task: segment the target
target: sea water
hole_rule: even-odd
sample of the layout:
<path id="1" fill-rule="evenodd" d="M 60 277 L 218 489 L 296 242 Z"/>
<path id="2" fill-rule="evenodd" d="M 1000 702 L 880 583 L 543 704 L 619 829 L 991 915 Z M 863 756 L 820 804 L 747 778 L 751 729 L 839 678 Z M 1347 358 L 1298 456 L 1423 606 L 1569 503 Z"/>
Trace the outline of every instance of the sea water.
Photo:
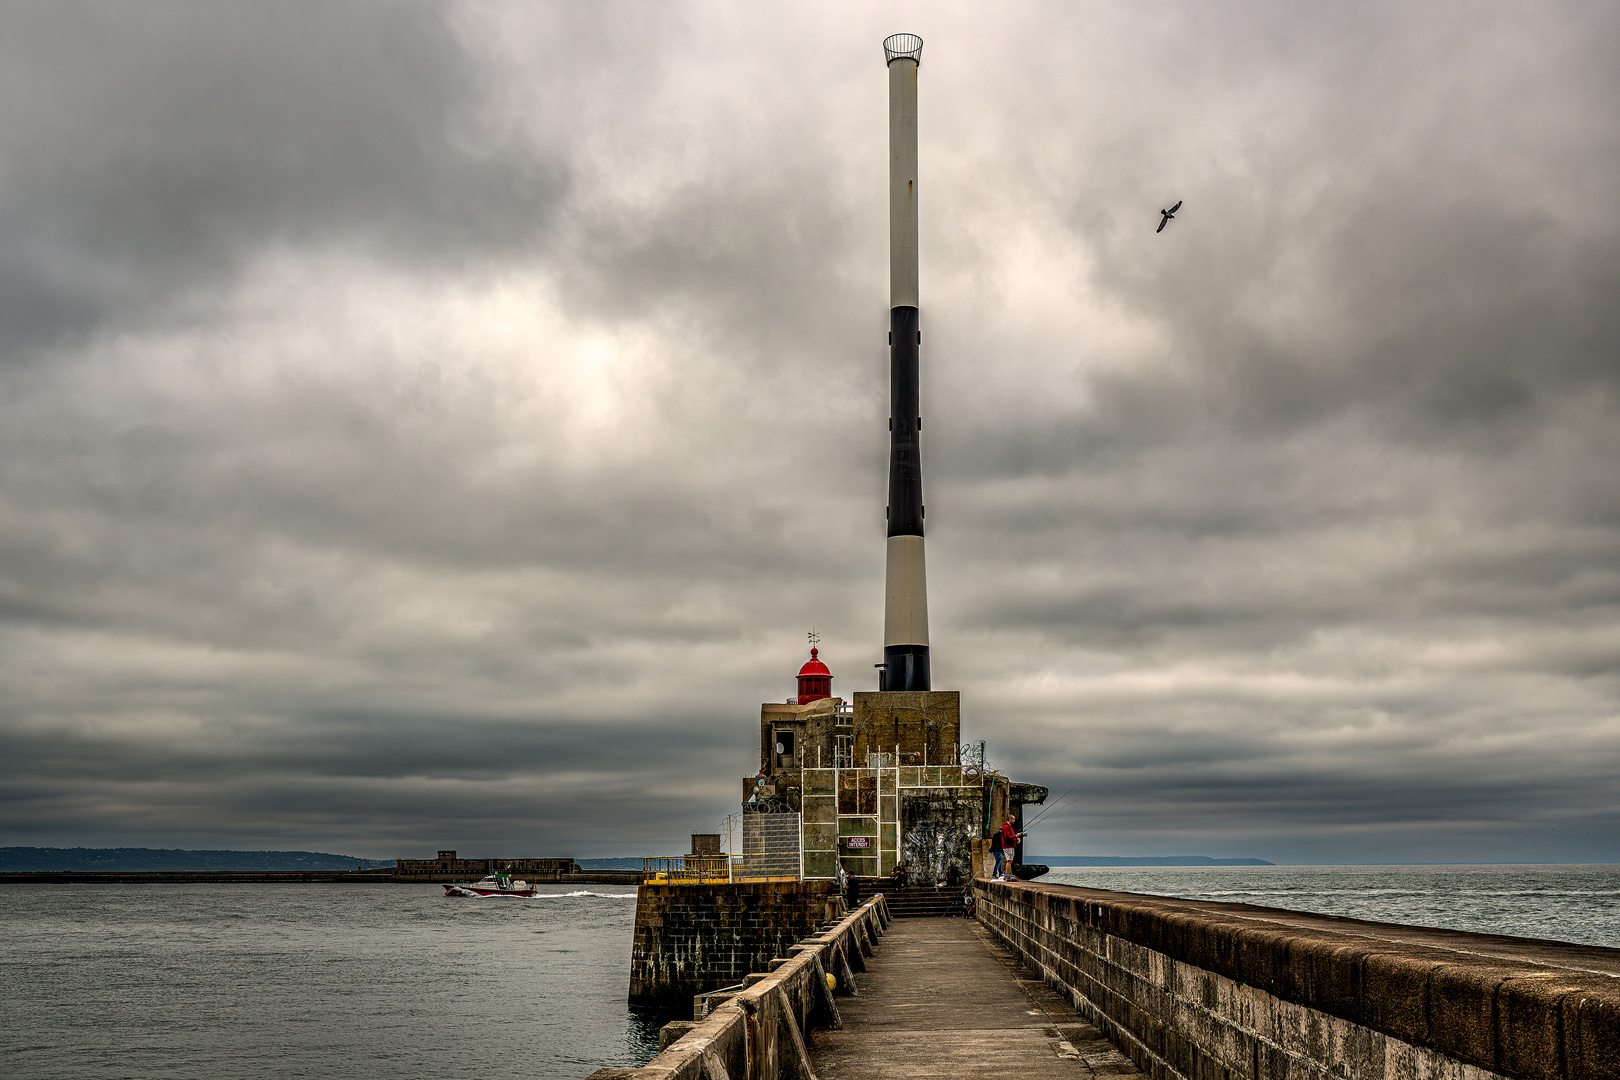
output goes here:
<path id="1" fill-rule="evenodd" d="M 635 903 L 633 886 L 541 886 L 537 898 L 449 898 L 438 885 L 70 884 L 0 886 L 0 1075 L 15 1078 L 83 1078 L 380 1077 L 581 1078 L 602 1066 L 643 1064 L 657 1049 L 657 1029 L 668 1017 L 630 1011 L 626 1003 Z"/>
<path id="2" fill-rule="evenodd" d="M 1620 948 L 1620 865 L 1569 865 L 1129 867 L 1055 867 L 1042 881 L 1134 892 L 1290 909 L 1380 921 Z"/>
<path id="3" fill-rule="evenodd" d="M 0 1076 L 19 1078 L 145 1078 L 223 1080 L 239 1077 L 469 1077 L 582 1078 L 601 1066 L 642 1064 L 655 1053 L 662 1017 L 626 1007 L 635 902 L 632 888 L 543 886 L 537 898 L 450 898 L 431 885 L 0 885 Z M 1371 919 L 1620 947 L 1620 866 L 1280 867 L 1060 868 L 1045 879 L 1109 889 L 1264 905 Z"/>

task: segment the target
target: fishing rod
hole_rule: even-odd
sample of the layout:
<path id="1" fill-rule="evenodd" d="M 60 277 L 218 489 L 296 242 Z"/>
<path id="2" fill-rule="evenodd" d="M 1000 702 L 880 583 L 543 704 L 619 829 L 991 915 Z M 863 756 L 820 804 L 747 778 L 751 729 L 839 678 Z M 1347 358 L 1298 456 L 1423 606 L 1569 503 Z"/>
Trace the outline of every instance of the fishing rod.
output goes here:
<path id="1" fill-rule="evenodd" d="M 1071 811 L 1084 810 L 1082 806 L 1076 803 L 1061 812 L 1041 819 L 1039 824 L 1043 825 L 1050 824 L 1061 824 L 1078 820 L 1078 818 L 1069 816 Z"/>
<path id="2" fill-rule="evenodd" d="M 1046 808 L 1034 818 L 1025 824 L 1025 830 L 1029 829 L 1062 806 L 1065 801 L 1078 785 L 1070 787 L 1056 802 Z"/>
<path id="3" fill-rule="evenodd" d="M 1034 827 L 1050 817 L 1056 810 L 1060 809 L 1061 804 L 1055 804 L 1050 808 L 1044 810 L 1033 818 L 1023 824 L 1025 831 Z"/>

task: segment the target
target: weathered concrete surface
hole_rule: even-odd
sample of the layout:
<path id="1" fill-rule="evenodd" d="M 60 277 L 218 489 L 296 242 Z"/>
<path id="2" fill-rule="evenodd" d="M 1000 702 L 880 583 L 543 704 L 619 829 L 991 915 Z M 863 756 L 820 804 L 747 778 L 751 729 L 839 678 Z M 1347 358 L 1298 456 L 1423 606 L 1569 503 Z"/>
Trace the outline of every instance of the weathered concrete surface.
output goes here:
<path id="1" fill-rule="evenodd" d="M 902 919 L 891 924 L 881 949 L 858 980 L 859 996 L 840 999 L 842 1029 L 817 1031 L 811 1038 L 811 1058 L 820 1080 L 1005 1077 L 1076 1080 L 1105 1075 L 1136 1074 L 1136 1068 L 1065 1003 L 972 920 L 956 919 Z"/>
<path id="2" fill-rule="evenodd" d="M 855 761 L 864 762 L 868 753 L 889 753 L 899 749 L 900 765 L 953 764 L 960 737 L 960 691 L 861 691 L 852 695 L 855 713 L 853 723 Z"/>
<path id="3" fill-rule="evenodd" d="M 1369 922 L 1274 909 L 1044 884 L 1010 883 L 975 881 L 979 919 L 1154 1077 L 1170 1079 L 1213 1076 L 1270 1080 L 1486 1080 L 1620 1080 L 1620 950 Z"/>
<path id="4" fill-rule="evenodd" d="M 642 884 L 639 889 L 632 955 L 629 1000 L 633 1003 L 655 1004 L 690 1000 L 694 995 L 741 982 L 748 974 L 765 970 L 771 958 L 788 955 L 786 951 L 814 928 L 838 918 L 844 906 L 832 881 L 791 881 L 700 884 Z"/>

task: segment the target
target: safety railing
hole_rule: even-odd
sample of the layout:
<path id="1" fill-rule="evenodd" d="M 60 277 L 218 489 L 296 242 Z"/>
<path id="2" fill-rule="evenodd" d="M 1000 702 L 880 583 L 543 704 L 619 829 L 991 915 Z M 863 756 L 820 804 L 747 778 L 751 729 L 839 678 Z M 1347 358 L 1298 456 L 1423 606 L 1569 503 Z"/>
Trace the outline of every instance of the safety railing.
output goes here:
<path id="1" fill-rule="evenodd" d="M 770 960 L 768 971 L 749 973 L 742 983 L 696 996 L 693 1020 L 668 1022 L 660 1032 L 660 1054 L 642 1068 L 604 1068 L 590 1075 L 586 1080 L 707 1080 L 722 1078 L 766 1080 L 817 1075 L 811 1064 L 806 1038 L 813 1027 L 842 1027 L 837 998 L 858 994 L 857 973 L 864 973 L 893 919 L 881 893 L 837 922 L 823 927 L 785 950 L 786 956 Z"/>
<path id="2" fill-rule="evenodd" d="M 648 884 L 708 884 L 732 881 L 799 881 L 799 854 L 795 851 L 790 854 L 714 856 L 663 856 L 643 858 L 643 883 Z"/>
<path id="3" fill-rule="evenodd" d="M 732 856 L 732 881 L 795 881 L 800 879 L 800 852 L 796 849 L 789 852 L 775 852 Z"/>
<path id="4" fill-rule="evenodd" d="M 708 856 L 660 856 L 643 858 L 643 881 L 648 884 L 684 884 L 722 882 L 731 880 L 729 861 L 726 855 Z"/>

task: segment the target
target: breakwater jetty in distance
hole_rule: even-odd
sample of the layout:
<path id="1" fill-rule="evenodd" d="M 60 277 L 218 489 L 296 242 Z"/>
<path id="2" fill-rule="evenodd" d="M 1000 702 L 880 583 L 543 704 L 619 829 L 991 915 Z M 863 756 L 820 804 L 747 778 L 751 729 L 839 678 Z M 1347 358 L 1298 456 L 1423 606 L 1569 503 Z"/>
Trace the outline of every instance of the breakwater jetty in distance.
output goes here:
<path id="1" fill-rule="evenodd" d="M 310 856 L 306 859 L 280 860 L 315 864 L 289 869 L 270 868 L 277 860 L 262 860 L 270 865 L 260 867 L 204 868 L 208 863 L 232 860 L 197 859 L 204 867 L 173 866 L 185 852 L 160 852 L 155 854 L 170 857 L 149 859 L 150 869 L 37 869 L 0 872 L 0 884 L 55 883 L 145 884 L 150 883 L 195 883 L 451 884 L 503 870 L 537 884 L 599 884 L 638 885 L 644 876 L 640 870 L 583 868 L 572 858 L 460 858 L 455 850 L 443 849 L 432 859 L 399 859 L 394 864 L 365 866 L 359 859 L 351 870 L 319 865 L 320 860 L 330 862 L 334 857 L 303 853 L 206 852 L 196 854 L 248 856 L 236 863 L 259 861 L 250 857 L 275 855 Z M 101 859 L 87 858 L 92 866 Z M 79 849 L 91 853 L 98 849 Z"/>

